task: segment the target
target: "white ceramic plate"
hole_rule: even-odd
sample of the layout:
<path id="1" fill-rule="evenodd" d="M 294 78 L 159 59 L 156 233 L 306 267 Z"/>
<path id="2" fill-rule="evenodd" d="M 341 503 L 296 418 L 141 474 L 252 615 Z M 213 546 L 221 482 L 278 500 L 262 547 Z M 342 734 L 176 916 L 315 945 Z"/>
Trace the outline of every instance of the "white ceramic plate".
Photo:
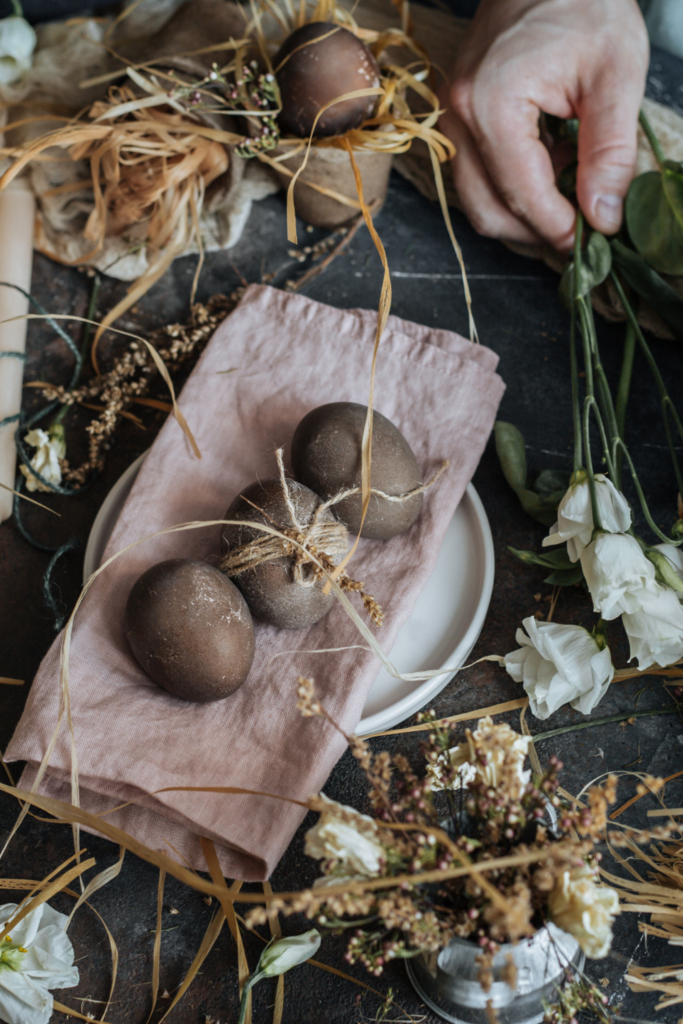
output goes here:
<path id="1" fill-rule="evenodd" d="M 371 687 L 357 733 L 365 735 L 389 729 L 424 707 L 444 688 L 456 670 L 465 663 L 481 631 L 490 602 L 494 578 L 494 552 L 491 531 L 485 511 L 475 488 L 470 484 L 445 534 L 434 571 L 419 596 L 412 614 L 400 632 L 390 656 L 393 664 L 404 674 L 444 667 L 444 673 L 420 683 L 410 683 L 395 679 L 383 668 Z M 93 524 L 86 549 L 84 563 L 84 580 L 98 568 L 115 524 L 144 458 L 145 452 L 126 470 L 108 494 Z"/>

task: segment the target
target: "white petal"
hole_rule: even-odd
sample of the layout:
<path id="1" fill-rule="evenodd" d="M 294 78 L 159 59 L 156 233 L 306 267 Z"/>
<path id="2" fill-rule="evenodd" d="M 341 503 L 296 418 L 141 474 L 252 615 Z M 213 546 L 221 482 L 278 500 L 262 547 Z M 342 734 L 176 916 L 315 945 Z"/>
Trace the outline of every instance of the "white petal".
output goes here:
<path id="1" fill-rule="evenodd" d="M 30 979 L 20 971 L 5 969 L 0 972 L 0 1019 L 9 1024 L 47 1024 L 52 1014 L 53 998 L 46 988 Z"/>
<path id="2" fill-rule="evenodd" d="M 630 644 L 630 659 L 637 658 L 639 668 L 644 669 L 656 664 L 663 668 L 683 658 L 683 609 L 675 592 L 657 583 L 657 590 L 642 601 L 640 607 L 633 613 L 624 613 L 623 622 Z"/>

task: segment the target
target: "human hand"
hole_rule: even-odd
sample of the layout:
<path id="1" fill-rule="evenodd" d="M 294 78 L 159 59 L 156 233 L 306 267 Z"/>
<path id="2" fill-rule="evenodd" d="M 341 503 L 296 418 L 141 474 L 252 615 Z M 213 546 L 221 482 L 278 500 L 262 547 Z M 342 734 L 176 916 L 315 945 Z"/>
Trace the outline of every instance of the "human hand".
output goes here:
<path id="1" fill-rule="evenodd" d="M 577 200 L 591 226 L 606 234 L 615 233 L 620 226 L 624 199 L 634 172 L 638 110 L 642 99 L 649 56 L 647 33 L 636 0 L 482 0 L 462 45 L 449 94 L 450 106 L 439 124 L 459 150 L 453 162 L 455 186 L 471 223 L 482 234 L 530 244 L 544 239 L 560 250 L 567 250 L 573 242 L 575 209 L 557 190 L 550 154 L 539 138 L 539 111 L 565 119 L 579 118 Z"/>

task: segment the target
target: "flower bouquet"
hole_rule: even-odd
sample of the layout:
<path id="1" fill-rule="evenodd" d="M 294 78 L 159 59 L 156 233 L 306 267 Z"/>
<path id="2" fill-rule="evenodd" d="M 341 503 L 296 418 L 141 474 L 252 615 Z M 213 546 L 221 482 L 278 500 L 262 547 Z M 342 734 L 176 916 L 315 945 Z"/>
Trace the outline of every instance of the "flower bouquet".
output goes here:
<path id="1" fill-rule="evenodd" d="M 498 1009 L 509 1020 L 551 1019 L 558 999 L 602 1013 L 606 999 L 582 974 L 584 958 L 603 959 L 610 950 L 613 918 L 620 912 L 617 892 L 599 882 L 599 844 L 604 839 L 609 805 L 615 801 L 616 778 L 609 775 L 604 786 L 590 787 L 584 803 L 573 799 L 557 786 L 562 764 L 553 756 L 547 770 L 534 775 L 524 766 L 532 739 L 485 717 L 457 743 L 449 720 L 436 721 L 432 712 L 420 714 L 426 770 L 418 774 L 402 754 L 372 753 L 366 741 L 350 736 L 349 747 L 367 776 L 372 817 L 319 795 L 308 803 L 321 817 L 306 835 L 306 853 L 320 862 L 321 877 L 289 902 L 275 897 L 267 911 L 303 912 L 321 928 L 350 933 L 345 958 L 379 977 L 392 959 L 407 959 L 411 978 L 425 1001 L 448 1019 L 474 1020 L 472 1006 L 495 1020 Z M 299 707 L 303 714 L 329 718 L 317 697 L 312 680 L 299 679 Z M 265 923 L 268 913 L 260 908 L 250 912 L 250 924 Z M 647 779 L 650 790 L 657 791 L 658 780 Z"/>
<path id="2" fill-rule="evenodd" d="M 573 254 L 564 271 L 560 292 L 571 313 L 570 353 L 574 431 L 573 470 L 570 475 L 546 469 L 532 481 L 528 480 L 523 436 L 511 423 L 496 423 L 496 447 L 505 475 L 527 513 L 551 528 L 541 552 L 510 550 L 522 560 L 551 570 L 545 581 L 556 587 L 584 584 L 600 617 L 591 632 L 579 626 L 526 619 L 516 638 L 521 647 L 505 658 L 508 673 L 525 687 L 533 714 L 543 720 L 566 703 L 588 715 L 608 689 L 615 673 L 607 636 L 608 624 L 621 618 L 637 670 L 622 670 L 619 676 L 666 669 L 683 659 L 683 557 L 680 546 L 683 541 L 683 476 L 677 446 L 683 439 L 683 424 L 638 321 L 638 297 L 648 298 L 665 317 L 672 306 L 663 300 L 671 289 L 657 271 L 672 268 L 681 247 L 676 195 L 683 181 L 683 167 L 666 161 L 646 119 L 641 115 L 662 167 L 634 180 L 627 203 L 627 227 L 611 242 L 598 232 L 588 233 L 579 210 Z M 663 427 L 678 492 L 677 517 L 668 535 L 655 523 L 625 438 L 628 405 L 636 348 L 640 350 L 660 396 Z M 621 374 L 614 390 L 603 367 L 591 300 L 591 292 L 605 283 L 613 290 L 627 318 Z M 644 215 L 636 203 L 647 187 L 656 192 L 664 206 L 656 240 L 646 233 Z M 641 526 L 647 526 L 655 540 L 642 537 Z M 596 464 L 596 448 L 600 451 L 602 473 Z M 643 281 L 649 281 L 650 291 L 646 296 Z M 665 262 L 660 249 L 672 258 Z"/>

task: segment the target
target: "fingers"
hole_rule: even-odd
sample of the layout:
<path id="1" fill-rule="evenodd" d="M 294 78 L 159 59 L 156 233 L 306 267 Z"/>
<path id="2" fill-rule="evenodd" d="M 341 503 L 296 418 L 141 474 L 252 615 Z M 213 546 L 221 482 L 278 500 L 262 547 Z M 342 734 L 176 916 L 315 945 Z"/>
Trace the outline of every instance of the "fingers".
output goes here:
<path id="1" fill-rule="evenodd" d="M 603 73 L 580 105 L 579 115 L 580 119 L 578 156 L 577 197 L 581 208 L 592 226 L 605 234 L 613 234 L 620 228 L 624 200 L 634 173 L 637 147 L 637 119 L 644 88 L 646 65 L 645 60 L 640 68 L 631 63 L 628 81 L 623 74 L 618 76 L 608 70 Z"/>
<path id="2" fill-rule="evenodd" d="M 497 192 L 517 220 L 525 224 L 530 231 L 543 238 L 560 251 L 568 250 L 573 243 L 575 212 L 571 203 L 557 191 L 550 154 L 539 138 L 538 121 L 540 111 L 536 102 L 529 98 L 485 90 L 474 98 L 473 121 L 477 130 L 475 138 L 483 163 Z"/>
<path id="3" fill-rule="evenodd" d="M 454 183 L 463 209 L 476 231 L 483 235 L 528 244 L 540 244 L 541 238 L 510 210 L 498 194 L 480 158 L 473 137 L 463 122 L 449 110 L 439 121 L 439 128 L 456 145 L 456 155 L 452 163 Z"/>

